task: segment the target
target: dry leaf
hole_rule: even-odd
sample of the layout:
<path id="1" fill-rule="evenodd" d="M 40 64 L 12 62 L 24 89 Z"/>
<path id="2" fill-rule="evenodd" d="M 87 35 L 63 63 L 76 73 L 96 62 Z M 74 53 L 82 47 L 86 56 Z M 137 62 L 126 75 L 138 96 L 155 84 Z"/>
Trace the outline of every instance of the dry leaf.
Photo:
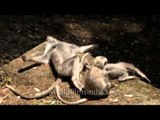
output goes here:
<path id="1" fill-rule="evenodd" d="M 9 96 L 9 94 L 5 95 L 4 97 L 0 97 L 0 105 L 3 101 L 3 100 Z"/>
<path id="2" fill-rule="evenodd" d="M 21 97 L 22 96 L 17 96 L 17 99 L 20 99 Z"/>
<path id="3" fill-rule="evenodd" d="M 112 94 L 116 91 L 111 90 L 109 93 Z"/>
<path id="4" fill-rule="evenodd" d="M 0 105 L 3 101 L 3 98 L 1 96 L 0 99 Z"/>
<path id="5" fill-rule="evenodd" d="M 118 102 L 118 100 L 119 102 L 118 97 L 111 102 Z"/>
<path id="6" fill-rule="evenodd" d="M 55 101 L 53 101 L 49 104 L 52 105 L 53 105 L 57 102 Z"/>
<path id="7" fill-rule="evenodd" d="M 36 88 L 33 89 L 37 92 L 40 92 L 40 89 Z"/>
<path id="8" fill-rule="evenodd" d="M 33 70 L 37 69 L 39 67 L 33 67 Z"/>
<path id="9" fill-rule="evenodd" d="M 31 56 L 34 56 L 38 54 L 39 52 L 40 51 L 36 51 L 36 52 L 31 54 Z"/>
<path id="10" fill-rule="evenodd" d="M 131 94 L 126 94 L 123 96 L 128 97 L 133 97 L 133 95 Z"/>
<path id="11" fill-rule="evenodd" d="M 9 88 L 6 88 L 1 91 L 4 92 L 5 92 L 9 90 Z"/>

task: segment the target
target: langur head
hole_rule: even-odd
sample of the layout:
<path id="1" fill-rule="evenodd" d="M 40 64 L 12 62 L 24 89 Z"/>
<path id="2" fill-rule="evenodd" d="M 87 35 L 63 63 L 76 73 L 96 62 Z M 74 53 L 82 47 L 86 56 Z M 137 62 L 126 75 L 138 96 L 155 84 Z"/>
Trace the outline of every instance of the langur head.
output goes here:
<path id="1" fill-rule="evenodd" d="M 103 69 L 106 64 L 108 63 L 108 59 L 106 57 L 102 56 L 98 56 L 94 59 L 94 63 L 92 64 L 96 67 L 100 67 L 98 68 Z"/>

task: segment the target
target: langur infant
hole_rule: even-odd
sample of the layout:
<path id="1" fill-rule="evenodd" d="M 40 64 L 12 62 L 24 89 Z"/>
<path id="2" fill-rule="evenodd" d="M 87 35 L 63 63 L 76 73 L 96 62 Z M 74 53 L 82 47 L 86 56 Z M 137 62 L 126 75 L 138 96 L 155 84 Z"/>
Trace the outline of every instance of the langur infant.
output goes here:
<path id="1" fill-rule="evenodd" d="M 139 69 L 132 64 L 124 62 L 112 63 L 107 63 L 109 62 L 104 60 L 105 57 L 103 56 L 99 56 L 101 57 L 98 57 L 94 60 L 99 61 L 95 63 L 100 63 L 101 66 L 99 66 L 108 73 L 109 80 L 114 79 L 118 79 L 120 81 L 124 81 L 132 79 L 135 79 L 136 77 L 135 75 L 131 75 L 128 73 L 132 73 L 134 72 L 141 76 L 143 78 L 145 78 L 150 84 L 150 81 L 144 73 Z"/>
<path id="2" fill-rule="evenodd" d="M 134 79 L 137 77 L 133 74 L 133 72 L 138 74 L 140 76 L 145 79 L 150 83 L 150 81 L 144 73 L 139 69 L 132 64 L 124 62 L 120 62 L 116 63 L 109 63 L 104 66 L 104 68 L 107 72 L 109 77 L 109 79 L 118 79 L 120 81 L 124 81 Z M 132 74 L 134 75 L 130 75 L 130 73 Z"/>

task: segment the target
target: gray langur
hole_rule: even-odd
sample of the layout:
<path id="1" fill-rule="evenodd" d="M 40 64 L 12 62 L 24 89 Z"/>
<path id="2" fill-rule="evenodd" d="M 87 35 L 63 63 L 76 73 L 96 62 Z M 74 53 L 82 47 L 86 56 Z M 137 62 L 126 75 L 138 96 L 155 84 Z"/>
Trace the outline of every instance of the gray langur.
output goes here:
<path id="1" fill-rule="evenodd" d="M 104 59 L 106 58 L 103 56 L 98 56 L 98 58 L 97 56 L 95 60 L 94 58 L 95 63 L 104 70 L 108 73 L 109 80 L 114 79 L 118 79 L 120 81 L 124 81 L 132 79 L 134 79 L 137 77 L 133 74 L 131 73 L 136 73 L 140 76 L 145 79 L 150 83 L 150 81 L 146 75 L 138 68 L 132 64 L 130 63 L 124 62 L 112 63 L 108 63 L 108 61 Z"/>
<path id="2" fill-rule="evenodd" d="M 144 73 L 132 64 L 124 62 L 112 63 L 108 63 L 108 61 L 106 57 L 102 56 L 97 56 L 94 60 L 93 65 L 88 65 L 85 63 L 84 63 L 87 69 L 89 69 L 89 73 L 87 75 L 86 80 L 85 78 L 84 90 L 88 92 L 89 95 L 93 95 L 97 97 L 100 96 L 100 97 L 108 95 L 110 90 L 114 85 L 109 81 L 112 79 L 117 79 L 120 81 L 124 81 L 132 79 L 134 79 L 137 77 L 134 75 L 129 75 L 130 71 L 138 73 L 140 76 L 144 78 L 150 83 L 150 81 Z M 69 102 L 61 98 L 59 94 L 59 88 L 57 84 L 56 89 L 58 98 L 64 103 L 67 104 L 79 104 L 88 101 L 88 99 L 87 98 L 83 98 L 79 100 L 73 102 Z"/>
<path id="3" fill-rule="evenodd" d="M 84 53 L 90 49 L 92 49 L 97 46 L 95 45 L 79 46 L 65 42 L 60 41 L 56 39 L 51 36 L 48 36 L 46 40 L 47 40 L 46 46 L 43 54 L 44 55 L 32 57 L 28 56 L 22 56 L 23 61 L 27 61 L 34 62 L 38 63 L 47 64 L 50 62 L 52 63 L 55 69 L 59 76 L 70 76 L 72 81 L 76 88 L 80 90 L 81 91 L 84 86 L 80 83 L 79 78 L 79 74 L 83 69 L 83 65 L 80 60 L 80 58 L 75 54 L 78 53 Z M 31 97 L 23 95 L 11 86 L 10 85 L 6 85 L 6 87 L 7 87 L 15 93 L 23 98 L 28 99 L 35 99 L 40 98 L 50 92 L 54 87 L 54 83 L 51 87 L 52 89 L 48 88 L 50 89 L 46 92 L 39 93 L 39 94 L 37 97 L 36 95 Z"/>
<path id="4" fill-rule="evenodd" d="M 104 67 L 104 68 L 107 72 L 108 73 L 109 79 L 118 79 L 120 81 L 124 81 L 134 79 L 137 77 L 133 74 L 131 73 L 136 73 L 143 78 L 145 78 L 150 84 L 150 81 L 147 77 L 142 71 L 132 64 L 124 62 L 120 62 L 116 63 L 107 63 Z"/>
<path id="5" fill-rule="evenodd" d="M 92 95 L 92 93 L 94 97 L 97 97 L 108 96 L 109 94 L 110 89 L 114 86 L 113 85 L 110 81 L 109 78 L 107 71 L 104 68 L 104 63 L 105 65 L 108 61 L 106 57 L 102 56 L 98 56 L 94 58 L 94 60 L 93 65 L 88 66 L 87 64 L 86 67 L 89 71 L 85 80 L 84 86 L 84 90 L 88 93 L 86 94 Z"/>
<path id="6" fill-rule="evenodd" d="M 80 47 L 73 44 L 72 44 L 65 42 L 60 41 L 50 36 L 48 36 L 47 39 L 47 44 L 43 55 L 42 56 L 34 57 L 30 57 L 24 56 L 22 57 L 24 61 L 31 61 L 41 63 L 48 63 L 51 61 L 57 73 L 61 76 L 71 76 L 71 79 L 73 83 L 76 87 L 77 88 L 81 91 L 83 87 L 83 86 L 79 81 L 79 73 L 83 70 L 83 66 L 81 62 L 80 63 L 80 58 L 75 54 L 79 52 L 82 53 L 84 53 L 90 49 L 91 49 L 95 47 L 95 45 L 91 45 L 83 46 Z"/>
<path id="7" fill-rule="evenodd" d="M 85 94 L 90 96 L 99 98 L 106 97 L 109 95 L 110 90 L 113 86 L 113 85 L 109 80 L 108 74 L 105 70 L 104 68 L 104 64 L 106 64 L 108 60 L 107 59 L 107 58 L 103 56 L 99 56 L 94 58 L 94 61 L 92 65 L 88 65 L 85 63 L 83 63 L 84 60 L 86 56 L 87 55 L 90 53 L 86 53 L 82 58 L 82 63 L 85 64 L 86 68 L 88 69 L 88 73 L 85 79 L 84 86 L 82 93 L 83 94 Z M 64 100 L 60 95 L 59 89 L 59 85 L 57 85 L 56 88 L 56 92 L 58 99 L 62 102 L 66 104 L 74 105 L 75 104 L 80 104 L 85 102 L 89 100 L 88 98 L 83 98 L 79 100 L 72 102 Z"/>

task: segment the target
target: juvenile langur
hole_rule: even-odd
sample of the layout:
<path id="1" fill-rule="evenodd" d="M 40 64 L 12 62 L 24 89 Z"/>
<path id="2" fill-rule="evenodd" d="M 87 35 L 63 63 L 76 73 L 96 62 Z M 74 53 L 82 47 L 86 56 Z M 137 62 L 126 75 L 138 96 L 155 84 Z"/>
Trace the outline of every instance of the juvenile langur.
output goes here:
<path id="1" fill-rule="evenodd" d="M 104 96 L 105 97 L 109 95 L 109 93 L 110 89 L 114 86 L 113 85 L 109 80 L 108 74 L 104 68 L 104 63 L 105 65 L 108 61 L 106 57 L 102 56 L 99 56 L 95 57 L 93 65 L 89 66 L 86 65 L 87 69 L 89 69 L 89 73 L 88 73 L 84 84 L 84 88 L 87 93 L 87 94 L 92 95 L 92 93 L 94 97 L 100 97 Z"/>
<path id="2" fill-rule="evenodd" d="M 145 78 L 150 84 L 150 81 L 144 73 L 139 69 L 132 64 L 124 62 L 112 63 L 108 63 L 108 61 L 106 61 L 104 56 L 99 56 L 98 58 L 97 56 L 95 60 L 94 58 L 95 63 L 100 66 L 102 70 L 103 67 L 103 71 L 104 70 L 108 73 L 109 79 L 118 79 L 120 81 L 124 81 L 132 79 L 134 79 L 137 77 L 134 75 L 129 75 L 129 73 L 131 73 L 135 72 L 139 74 L 142 78 Z"/>
<path id="3" fill-rule="evenodd" d="M 132 79 L 134 79 L 137 77 L 134 75 L 129 75 L 129 73 L 131 73 L 135 72 L 139 74 L 142 78 L 145 78 L 150 84 L 150 81 L 144 73 L 139 69 L 132 64 L 124 62 L 119 62 L 117 63 L 109 63 L 104 66 L 104 68 L 107 72 L 109 77 L 109 79 L 118 79 L 120 81 L 124 81 Z"/>
<path id="4" fill-rule="evenodd" d="M 89 71 L 85 79 L 84 86 L 82 93 L 86 93 L 85 94 L 90 96 L 99 98 L 106 97 L 110 94 L 109 93 L 110 90 L 113 86 L 113 84 L 109 81 L 108 74 L 104 69 L 104 64 L 108 63 L 107 62 L 107 58 L 106 58 L 102 56 L 99 56 L 94 59 L 93 65 L 89 66 L 91 65 L 86 65 L 86 66 Z M 89 98 L 83 98 L 79 100 L 72 102 L 67 101 L 62 98 L 61 98 L 59 90 L 59 86 L 57 85 L 56 87 L 56 91 L 58 99 L 62 102 L 66 104 L 72 104 L 70 105 L 83 103 L 89 100 L 87 99 Z M 88 53 L 86 53 L 82 58 L 82 63 L 84 60 L 84 56 L 85 58 Z"/>
<path id="5" fill-rule="evenodd" d="M 79 78 L 79 74 L 83 69 L 83 65 L 80 60 L 80 58 L 75 54 L 78 53 L 84 53 L 90 49 L 92 49 L 96 46 L 94 45 L 80 46 L 80 47 L 73 44 L 68 43 L 60 41 L 56 39 L 51 36 L 48 36 L 46 40 L 47 40 L 46 46 L 44 51 L 43 55 L 34 57 L 25 56 L 21 56 L 24 61 L 28 61 L 47 64 L 47 63 L 51 62 L 55 68 L 55 69 L 59 76 L 71 76 L 71 79 L 76 88 L 80 90 L 81 91 L 84 86 L 80 83 Z M 49 91 L 47 93 L 45 92 L 39 93 L 38 97 L 34 96 L 32 97 L 28 97 L 21 94 L 12 87 L 7 85 L 5 86 L 9 88 L 12 90 L 12 91 L 19 95 L 23 98 L 30 99 L 34 99 L 39 98 L 42 96 L 46 95 Z"/>

